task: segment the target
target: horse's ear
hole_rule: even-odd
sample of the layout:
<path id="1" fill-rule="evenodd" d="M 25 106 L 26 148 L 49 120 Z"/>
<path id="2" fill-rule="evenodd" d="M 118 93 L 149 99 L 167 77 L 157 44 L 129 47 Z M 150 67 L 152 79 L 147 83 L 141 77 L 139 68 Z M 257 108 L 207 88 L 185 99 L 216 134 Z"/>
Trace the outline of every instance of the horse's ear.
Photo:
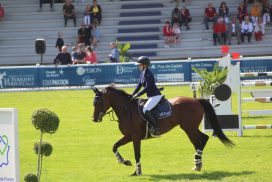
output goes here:
<path id="1" fill-rule="evenodd" d="M 101 94 L 101 93 L 96 87 L 92 86 L 91 88 L 94 92 L 96 94 Z"/>

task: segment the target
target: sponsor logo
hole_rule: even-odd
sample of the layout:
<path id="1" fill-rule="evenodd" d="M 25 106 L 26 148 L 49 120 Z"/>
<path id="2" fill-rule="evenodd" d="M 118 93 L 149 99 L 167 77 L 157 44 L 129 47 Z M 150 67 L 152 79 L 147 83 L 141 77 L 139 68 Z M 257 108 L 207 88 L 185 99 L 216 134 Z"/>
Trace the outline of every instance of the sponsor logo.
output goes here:
<path id="1" fill-rule="evenodd" d="M 95 85 L 95 79 L 89 78 L 89 76 L 85 76 L 83 79 L 83 82 L 85 86 L 90 86 Z"/>
<path id="2" fill-rule="evenodd" d="M 4 73 L 0 73 L 0 88 L 3 88 L 3 81 L 5 76 L 7 76 L 6 72 L 2 72 Z"/>
<path id="3" fill-rule="evenodd" d="M 53 80 L 54 79 L 50 80 L 43 80 L 42 83 L 43 86 L 64 86 L 69 85 L 69 80 L 67 79 L 59 79 Z"/>
<path id="4" fill-rule="evenodd" d="M 122 66 L 118 65 L 117 67 L 116 65 L 116 72 L 118 75 L 122 74 L 133 73 L 137 68 L 133 66 Z"/>

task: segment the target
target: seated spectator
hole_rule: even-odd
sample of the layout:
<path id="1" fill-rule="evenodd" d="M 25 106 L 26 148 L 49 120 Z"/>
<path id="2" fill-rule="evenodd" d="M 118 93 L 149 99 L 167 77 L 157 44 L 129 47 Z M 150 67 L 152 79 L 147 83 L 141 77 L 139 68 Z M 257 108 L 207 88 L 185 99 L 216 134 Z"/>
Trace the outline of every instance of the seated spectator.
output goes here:
<path id="1" fill-rule="evenodd" d="M 113 63 L 119 62 L 119 53 L 116 43 L 112 42 L 110 44 L 110 48 L 112 49 L 111 53 L 109 55 L 110 62 Z"/>
<path id="2" fill-rule="evenodd" d="M 76 27 L 76 14 L 74 5 L 70 2 L 73 0 L 65 0 L 65 4 L 63 6 L 64 22 L 64 25 L 66 28 L 68 19 L 73 19 L 74 27 Z"/>
<path id="3" fill-rule="evenodd" d="M 83 14 L 84 24 L 86 28 L 89 28 L 91 24 L 92 20 L 91 22 L 91 6 L 90 5 L 86 5 L 86 6 L 85 10 Z"/>
<path id="4" fill-rule="evenodd" d="M 92 32 L 92 38 L 91 45 L 94 50 L 96 50 L 98 46 L 99 41 L 100 43 L 101 34 L 99 29 L 97 25 L 99 23 L 96 21 L 95 20 L 93 25 Z"/>
<path id="5" fill-rule="evenodd" d="M 255 2 L 251 9 L 251 20 L 253 24 L 257 23 L 258 17 L 262 16 L 261 15 L 261 9 L 259 5 L 259 3 Z"/>
<path id="6" fill-rule="evenodd" d="M 101 6 L 97 4 L 97 0 L 93 0 L 93 6 L 91 6 L 91 13 L 92 11 L 91 16 L 91 20 L 92 22 L 91 22 L 93 25 L 93 21 L 96 19 L 98 20 L 99 25 L 101 24 L 102 16 L 102 10 Z"/>
<path id="7" fill-rule="evenodd" d="M 251 41 L 251 39 L 253 31 L 253 25 L 250 21 L 248 16 L 246 16 L 244 21 L 242 22 L 241 29 L 241 42 L 244 43 L 244 36 L 247 36 L 248 38 L 248 43 L 252 42 Z"/>
<path id="8" fill-rule="evenodd" d="M 69 52 L 67 52 L 67 48 L 68 47 L 64 46 L 62 47 L 62 51 L 58 54 L 54 60 L 54 64 L 57 65 L 65 65 L 70 64 L 72 63 L 71 56 Z"/>
<path id="9" fill-rule="evenodd" d="M 209 29 L 208 22 L 212 22 L 215 23 L 216 21 L 216 17 L 217 13 L 216 15 L 216 10 L 213 6 L 212 3 L 209 3 L 207 8 L 205 8 L 204 18 L 204 22 L 206 30 Z"/>
<path id="10" fill-rule="evenodd" d="M 186 28 L 186 30 L 189 30 L 190 29 L 189 24 L 192 20 L 192 18 L 191 18 L 189 9 L 185 8 L 187 7 L 185 5 L 181 10 L 181 24 L 183 24 Z"/>
<path id="11" fill-rule="evenodd" d="M 84 51 L 84 44 L 78 44 L 77 51 L 74 53 L 73 58 L 72 60 L 73 64 L 84 64 L 85 62 L 86 53 Z"/>
<path id="12" fill-rule="evenodd" d="M 165 46 L 163 47 L 168 48 L 169 48 L 169 45 L 173 43 L 174 40 L 172 31 L 172 27 L 170 26 L 170 22 L 168 21 L 166 21 L 164 26 L 163 29 L 163 34 L 165 41 Z"/>
<path id="13" fill-rule="evenodd" d="M 177 7 L 173 9 L 171 15 L 171 25 L 173 26 L 174 23 L 178 23 L 180 27 L 181 25 L 181 13 L 179 9 L 179 7 L 178 9 Z"/>
<path id="14" fill-rule="evenodd" d="M 4 8 L 0 2 L 0 21 L 3 21 L 5 17 L 5 12 Z"/>
<path id="15" fill-rule="evenodd" d="M 229 22 L 229 9 L 226 3 L 224 1 L 222 2 L 221 3 L 219 9 L 219 15 L 221 18 L 222 16 L 226 24 L 230 23 Z"/>
<path id="16" fill-rule="evenodd" d="M 259 18 L 257 21 L 257 22 L 254 26 L 254 36 L 257 43 L 261 43 L 262 42 L 262 38 L 265 33 L 265 24 L 262 19 L 263 18 Z"/>
<path id="17" fill-rule="evenodd" d="M 214 25 L 213 28 L 213 39 L 214 45 L 218 45 L 217 44 L 218 41 L 220 45 L 225 44 L 226 44 L 226 36 L 227 38 L 226 29 L 226 25 L 222 17 L 220 17 Z M 223 43 L 222 41 L 223 39 Z"/>
<path id="18" fill-rule="evenodd" d="M 173 38 L 174 39 L 173 42 L 175 46 L 176 46 L 179 41 L 180 41 L 181 31 L 179 26 L 178 23 L 174 23 L 172 30 Z"/>
<path id="19" fill-rule="evenodd" d="M 77 40 L 78 44 L 84 43 L 86 45 L 84 46 L 90 45 L 91 33 L 91 27 L 86 28 L 84 25 L 84 23 L 81 23 L 81 27 L 78 30 L 78 38 Z"/>
<path id="20" fill-rule="evenodd" d="M 87 64 L 97 64 L 96 52 L 92 50 L 93 49 L 89 46 L 87 46 L 86 49 L 86 55 L 85 60 Z"/>
<path id="21" fill-rule="evenodd" d="M 237 19 L 239 20 L 239 23 L 243 23 L 241 22 L 243 21 L 245 16 L 248 16 L 247 8 L 247 4 L 241 3 L 240 2 L 238 9 Z"/>
<path id="22" fill-rule="evenodd" d="M 42 11 L 42 7 L 43 3 L 50 3 L 50 10 L 53 11 L 54 11 L 53 6 L 53 1 L 55 0 L 39 0 L 40 4 L 40 8 L 39 11 L 41 12 Z"/>
<path id="23" fill-rule="evenodd" d="M 270 12 L 272 12 L 272 10 L 270 6 L 269 1 L 265 1 L 263 4 L 262 12 L 263 20 L 265 24 L 270 24 L 271 20 Z"/>
<path id="24" fill-rule="evenodd" d="M 72 59 L 71 57 L 73 63 L 73 60 L 75 60 L 77 55 L 77 51 L 78 47 L 77 46 L 73 46 L 71 55 Z"/>
<path id="25" fill-rule="evenodd" d="M 231 21 L 227 24 L 228 42 L 229 45 L 231 45 L 231 41 L 232 37 L 236 37 L 237 39 L 237 44 L 240 44 L 241 40 L 240 42 L 241 34 L 241 28 L 239 23 L 234 16 Z"/>
<path id="26" fill-rule="evenodd" d="M 58 37 L 56 41 L 56 45 L 55 46 L 59 51 L 60 53 L 62 50 L 62 46 L 64 46 L 63 35 L 63 33 L 62 32 L 58 32 Z"/>

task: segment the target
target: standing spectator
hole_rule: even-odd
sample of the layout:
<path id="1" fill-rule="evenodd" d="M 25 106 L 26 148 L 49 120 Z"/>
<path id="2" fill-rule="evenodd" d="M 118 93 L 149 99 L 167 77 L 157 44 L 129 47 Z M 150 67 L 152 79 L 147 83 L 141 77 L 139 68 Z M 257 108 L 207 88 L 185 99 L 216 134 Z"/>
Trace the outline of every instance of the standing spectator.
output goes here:
<path id="1" fill-rule="evenodd" d="M 76 14 L 74 5 L 71 2 L 71 0 L 65 0 L 65 4 L 63 6 L 64 22 L 64 25 L 66 28 L 68 19 L 73 19 L 74 27 L 76 27 Z"/>
<path id="2" fill-rule="evenodd" d="M 73 60 L 72 58 L 73 64 L 84 64 L 85 62 L 86 53 L 84 51 L 84 44 L 78 44 L 78 46 L 77 50 L 73 56 Z"/>
<path id="3" fill-rule="evenodd" d="M 226 24 L 225 24 L 223 19 L 221 16 L 214 25 L 213 28 L 213 39 L 214 45 L 216 45 L 218 41 L 221 45 L 223 39 L 223 43 L 226 44 L 226 35 L 227 37 L 226 30 Z"/>
<path id="4" fill-rule="evenodd" d="M 3 21 L 5 17 L 5 12 L 4 8 L 0 2 L 0 21 Z"/>
<path id="5" fill-rule="evenodd" d="M 92 11 L 91 17 L 92 25 L 95 18 L 96 19 L 97 19 L 100 26 L 102 18 L 102 10 L 101 6 L 97 4 L 97 0 L 93 0 L 93 6 L 91 6 L 91 13 Z"/>
<path id="6" fill-rule="evenodd" d="M 248 16 L 246 16 L 244 21 L 242 22 L 241 29 L 241 40 L 243 44 L 244 42 L 244 36 L 247 36 L 248 38 L 248 43 L 252 42 L 251 41 L 252 34 L 253 30 L 253 25 L 250 21 Z"/>
<path id="7" fill-rule="evenodd" d="M 53 1 L 55 0 L 39 0 L 40 4 L 40 9 L 39 10 L 41 13 L 42 9 L 42 4 L 48 2 L 50 3 L 50 10 L 53 11 L 54 11 L 53 6 Z"/>
<path id="8" fill-rule="evenodd" d="M 169 45 L 173 43 L 174 40 L 173 39 L 172 27 L 170 26 L 170 22 L 168 21 L 166 21 L 164 26 L 163 29 L 163 34 L 165 41 L 165 46 L 163 47 L 168 48 L 169 48 Z"/>
<path id="9" fill-rule="evenodd" d="M 63 33 L 62 32 L 58 32 L 58 37 L 56 41 L 56 45 L 55 46 L 59 51 L 60 53 L 62 50 L 62 46 L 64 46 L 63 35 Z"/>
<path id="10" fill-rule="evenodd" d="M 96 52 L 92 50 L 93 49 L 89 46 L 87 46 L 86 49 L 86 55 L 85 60 L 87 64 L 97 64 Z"/>
<path id="11" fill-rule="evenodd" d="M 112 49 L 111 53 L 109 55 L 110 62 L 115 63 L 115 62 L 119 62 L 119 53 L 116 43 L 112 42 L 110 44 L 110 48 Z"/>
<path id="12" fill-rule="evenodd" d="M 216 11 L 216 9 L 214 8 L 212 3 L 209 3 L 207 8 L 205 8 L 204 18 L 204 22 L 206 30 L 209 29 L 208 22 L 212 22 L 215 23 L 216 21 L 216 14 L 217 16 Z"/>
<path id="13" fill-rule="evenodd" d="M 178 9 L 177 7 L 173 9 L 171 13 L 171 25 L 173 26 L 174 23 L 178 23 L 180 27 L 181 25 L 181 13 L 179 9 L 179 7 Z"/>
<path id="14" fill-rule="evenodd" d="M 243 21 L 245 16 L 248 16 L 247 8 L 247 4 L 243 3 L 240 3 L 238 7 L 238 12 L 237 17 L 239 21 L 239 23 L 243 23 L 241 22 Z"/>
<path id="15" fill-rule="evenodd" d="M 65 65 L 70 64 L 72 63 L 71 58 L 71 56 L 69 52 L 67 52 L 67 48 L 68 47 L 64 46 L 62 47 L 62 51 L 58 54 L 54 60 L 54 64 L 57 65 Z"/>
<path id="16" fill-rule="evenodd" d="M 78 41 L 76 42 L 80 43 L 84 43 L 86 45 L 84 46 L 90 45 L 92 36 L 91 34 L 92 27 L 87 27 L 87 29 L 84 25 L 84 23 L 81 23 L 81 27 L 78 30 Z"/>
<path id="17" fill-rule="evenodd" d="M 86 28 L 89 28 L 91 24 L 92 20 L 91 22 L 91 6 L 90 5 L 86 5 L 86 6 L 85 10 L 83 14 L 84 24 Z"/>
<path id="18" fill-rule="evenodd" d="M 221 18 L 222 16 L 226 24 L 230 23 L 229 22 L 229 9 L 226 3 L 224 1 L 222 2 L 221 3 L 219 9 L 219 15 Z"/>
<path id="19" fill-rule="evenodd" d="M 231 41 L 232 37 L 237 37 L 237 44 L 240 44 L 241 40 L 240 41 L 241 35 L 241 28 L 239 23 L 234 16 L 231 21 L 227 24 L 228 42 L 229 45 L 231 45 Z"/>
<path id="20" fill-rule="evenodd" d="M 264 23 L 266 24 L 270 24 L 271 20 L 270 11 L 272 12 L 271 8 L 270 7 L 269 1 L 265 1 L 263 4 L 262 12 L 263 18 Z"/>
<path id="21" fill-rule="evenodd" d="M 180 41 L 181 31 L 179 25 L 176 23 L 174 23 L 172 30 L 173 36 L 173 40 L 174 38 L 173 42 L 176 48 L 177 43 Z"/>
<path id="22" fill-rule="evenodd" d="M 96 50 L 98 46 L 98 44 L 100 41 L 101 34 L 99 29 L 97 25 L 99 23 L 96 21 L 95 20 L 93 25 L 92 32 L 92 38 L 91 45 L 94 50 Z"/>
<path id="23" fill-rule="evenodd" d="M 259 3 L 255 2 L 251 9 L 251 19 L 253 24 L 257 23 L 258 17 L 262 16 L 261 15 L 261 9 Z"/>
<path id="24" fill-rule="evenodd" d="M 262 38 L 265 33 L 265 24 L 262 20 L 262 18 L 259 18 L 257 21 L 257 22 L 254 27 L 254 35 L 256 42 L 260 43 L 262 42 Z"/>
<path id="25" fill-rule="evenodd" d="M 192 20 L 192 18 L 191 18 L 189 9 L 185 8 L 187 7 L 185 5 L 181 10 L 181 24 L 183 24 L 186 28 L 186 30 L 189 30 L 190 29 L 189 24 Z"/>

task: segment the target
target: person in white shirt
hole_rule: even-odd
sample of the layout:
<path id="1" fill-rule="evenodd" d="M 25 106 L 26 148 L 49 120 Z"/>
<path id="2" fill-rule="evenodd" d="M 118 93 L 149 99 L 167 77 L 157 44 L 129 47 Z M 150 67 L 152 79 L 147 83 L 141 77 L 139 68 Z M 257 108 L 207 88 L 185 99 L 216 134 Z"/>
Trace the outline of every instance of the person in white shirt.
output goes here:
<path id="1" fill-rule="evenodd" d="M 227 25 L 228 41 L 229 45 L 231 45 L 231 41 L 232 37 L 237 37 L 237 44 L 240 44 L 241 40 L 241 27 L 238 20 L 234 17 L 233 16 L 231 20 Z"/>
<path id="2" fill-rule="evenodd" d="M 253 31 L 253 25 L 249 20 L 249 18 L 250 17 L 246 16 L 244 21 L 242 22 L 241 29 L 241 42 L 244 43 L 244 37 L 247 36 L 248 38 L 248 43 L 252 42 L 251 41 L 251 39 Z"/>
<path id="3" fill-rule="evenodd" d="M 254 26 L 254 35 L 256 42 L 260 43 L 262 42 L 262 38 L 265 33 L 265 24 L 262 19 L 263 18 L 259 18 L 257 21 L 257 22 Z"/>

